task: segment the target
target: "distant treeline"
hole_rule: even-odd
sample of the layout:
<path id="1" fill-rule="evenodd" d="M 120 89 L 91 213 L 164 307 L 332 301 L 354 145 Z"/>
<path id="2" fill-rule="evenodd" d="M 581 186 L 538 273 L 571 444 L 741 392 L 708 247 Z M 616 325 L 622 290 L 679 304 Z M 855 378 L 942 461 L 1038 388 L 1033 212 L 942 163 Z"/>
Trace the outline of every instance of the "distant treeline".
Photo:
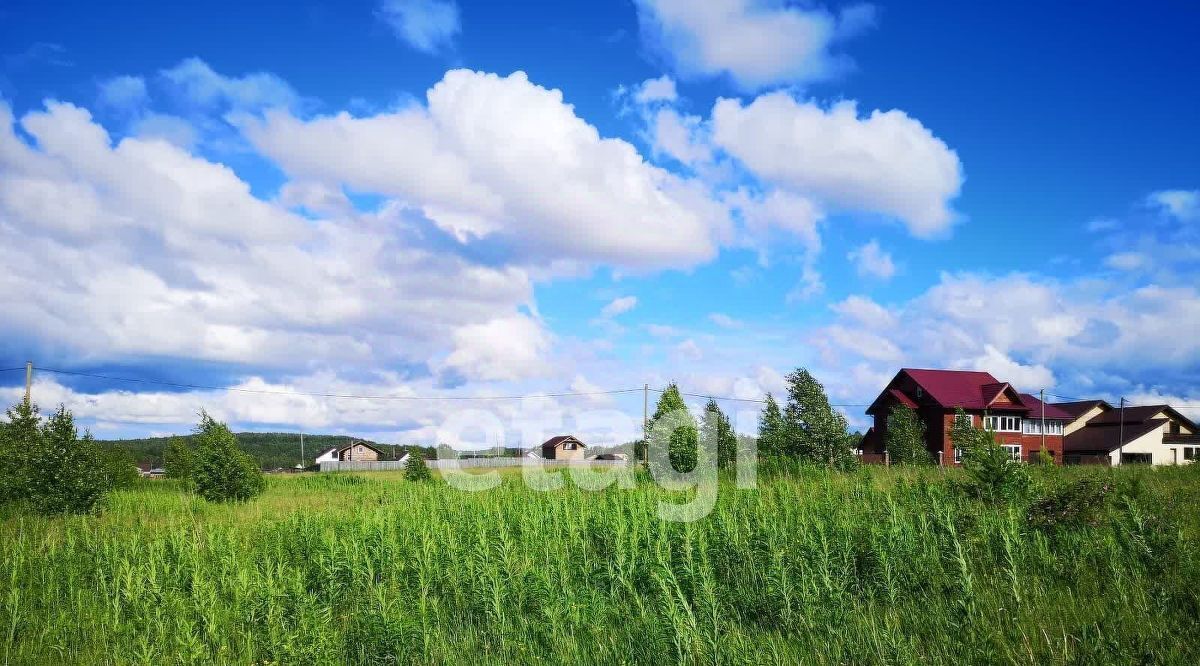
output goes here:
<path id="1" fill-rule="evenodd" d="M 300 439 L 297 433 L 242 432 L 234 434 L 241 449 L 251 456 L 265 469 L 290 468 L 300 463 Z M 196 436 L 190 434 L 180 436 L 98 441 L 99 446 L 127 451 L 135 461 L 161 467 L 164 463 L 164 453 L 170 441 L 176 437 L 190 442 Z M 332 435 L 304 434 L 304 463 L 311 466 L 315 457 L 333 447 L 346 445 L 351 439 L 344 435 Z M 366 441 L 383 452 L 382 460 L 397 460 L 410 450 L 419 451 L 424 458 L 436 458 L 436 451 L 434 447 L 383 444 L 355 438 L 355 441 Z"/>

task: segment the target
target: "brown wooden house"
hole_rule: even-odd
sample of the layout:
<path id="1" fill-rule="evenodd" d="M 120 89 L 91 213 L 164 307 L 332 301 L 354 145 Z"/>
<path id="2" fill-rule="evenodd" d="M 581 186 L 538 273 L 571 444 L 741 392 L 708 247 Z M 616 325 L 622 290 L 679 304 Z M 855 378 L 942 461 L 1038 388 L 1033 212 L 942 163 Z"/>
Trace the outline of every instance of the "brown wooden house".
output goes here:
<path id="1" fill-rule="evenodd" d="M 549 439 L 541 445 L 541 457 L 548 460 L 584 460 L 587 446 L 582 441 L 571 435 L 560 435 Z"/>

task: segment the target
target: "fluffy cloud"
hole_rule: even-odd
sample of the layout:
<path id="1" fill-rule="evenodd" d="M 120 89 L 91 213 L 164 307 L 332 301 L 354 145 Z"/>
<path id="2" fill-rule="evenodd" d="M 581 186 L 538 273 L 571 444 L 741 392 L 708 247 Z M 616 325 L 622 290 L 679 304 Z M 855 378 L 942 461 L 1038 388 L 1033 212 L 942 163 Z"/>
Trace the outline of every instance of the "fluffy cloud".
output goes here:
<path id="1" fill-rule="evenodd" d="M 1147 202 L 1151 207 L 1156 208 L 1182 221 L 1200 220 L 1200 190 L 1165 190 L 1152 193 L 1147 198 Z"/>
<path id="2" fill-rule="evenodd" d="M 636 103 L 646 105 L 662 102 L 675 102 L 678 97 L 675 81 L 669 76 L 665 75 L 658 78 L 646 80 L 634 89 L 633 98 Z"/>
<path id="3" fill-rule="evenodd" d="M 638 302 L 637 296 L 625 296 L 613 300 L 602 308 L 601 312 L 601 316 L 605 318 L 611 318 L 627 312 L 635 308 Z"/>
<path id="4" fill-rule="evenodd" d="M 100 82 L 99 87 L 99 103 L 112 108 L 124 110 L 133 109 L 145 103 L 148 98 L 145 80 L 140 77 L 122 75 Z"/>
<path id="5" fill-rule="evenodd" d="M 888 280 L 896 274 L 896 267 L 890 254 L 882 249 L 877 240 L 873 239 L 864 245 L 849 252 L 847 257 L 855 266 L 857 271 L 860 276 L 877 278 L 883 280 Z"/>
<path id="6" fill-rule="evenodd" d="M 938 284 L 911 301 L 890 309 L 858 296 L 835 306 L 841 321 L 818 330 L 814 337 L 829 352 L 825 360 L 831 366 L 844 367 L 864 362 L 881 373 L 896 366 L 868 335 L 885 339 L 899 351 L 897 363 L 913 366 L 985 369 L 1028 390 L 1064 383 L 1084 392 L 1122 385 L 1123 377 L 1153 377 L 1157 386 L 1169 388 L 1194 382 L 1194 370 L 1200 362 L 1200 293 L 1193 284 L 1177 286 L 1149 285 L 1132 289 L 1089 279 L 1061 282 L 1019 274 L 993 276 L 964 273 L 943 275 Z M 861 331 L 853 337 L 846 336 L 844 328 Z"/>
<path id="7" fill-rule="evenodd" d="M 499 242 L 543 267 L 557 263 L 586 266 L 601 262 L 635 270 L 694 265 L 715 255 L 719 240 L 728 234 L 729 219 L 723 207 L 713 201 L 704 187 L 646 163 L 629 142 L 604 138 L 562 101 L 562 92 L 534 86 L 522 72 L 505 77 L 456 69 L 428 92 L 428 104 L 359 119 L 345 113 L 304 121 L 282 111 L 269 112 L 263 120 L 243 116 L 240 123 L 251 142 L 296 178 L 349 186 L 353 189 L 395 197 L 421 209 L 435 224 L 464 243 L 485 239 Z"/>
<path id="8" fill-rule="evenodd" d="M 25 115 L 19 126 L 35 143 L 29 144 L 16 134 L 11 110 L 0 104 L 0 260 L 7 268 L 0 277 L 0 333 L 11 339 L 30 339 L 32 348 L 78 360 L 183 359 L 291 370 L 329 365 L 360 367 L 438 364 L 437 358 L 468 377 L 486 378 L 521 374 L 502 365 L 532 367 L 532 357 L 546 348 L 546 337 L 531 320 L 514 320 L 516 309 L 532 300 L 532 283 L 525 270 L 479 265 L 421 243 L 417 214 L 394 202 L 375 212 L 305 219 L 274 202 L 258 199 L 234 172 L 163 141 L 127 138 L 115 144 L 86 111 L 68 104 L 50 103 L 46 110 Z M 482 326 L 496 326 L 523 338 L 520 348 L 485 348 L 476 342 Z"/>
<path id="9" fill-rule="evenodd" d="M 193 57 L 185 60 L 176 66 L 161 72 L 162 77 L 173 86 L 186 101 L 205 107 L 226 107 L 234 109 L 256 109 L 268 107 L 291 107 L 299 104 L 300 98 L 289 84 L 273 74 L 262 72 L 248 74 L 241 77 L 230 77 L 219 74 L 201 59 Z"/>
<path id="10" fill-rule="evenodd" d="M 745 323 L 722 313 L 711 313 L 708 319 L 721 328 L 734 330 L 743 328 Z"/>
<path id="11" fill-rule="evenodd" d="M 379 16 L 390 25 L 397 37 L 415 49 L 430 54 L 451 46 L 454 38 L 461 32 L 459 8 L 453 0 L 382 0 L 378 12 Z"/>
<path id="12" fill-rule="evenodd" d="M 831 46 L 837 41 L 859 32 L 874 23 L 874 9 L 868 5 L 853 5 L 837 16 L 820 8 L 801 8 L 776 0 L 711 0 L 699 3 L 688 0 L 636 0 L 644 41 L 664 56 L 676 72 L 682 77 L 703 77 L 726 75 L 741 88 L 751 90 L 773 85 L 803 83 L 826 78 L 848 67 L 848 60 L 830 53 Z"/>
<path id="13" fill-rule="evenodd" d="M 930 237 L 946 231 L 956 219 L 949 203 L 958 195 L 963 179 L 962 168 L 956 153 L 916 120 L 898 110 L 872 112 L 868 117 L 859 117 L 854 101 L 840 102 L 827 109 L 812 102 L 799 102 L 784 92 L 762 95 L 747 105 L 732 99 L 719 99 L 712 113 L 713 141 L 764 180 L 849 210 L 874 212 L 898 218 L 917 236 Z"/>
<path id="14" fill-rule="evenodd" d="M 487 380 L 515 380 L 545 374 L 547 367 L 543 359 L 550 345 L 550 339 L 539 323 L 526 316 L 510 316 L 489 321 L 485 323 L 468 325 L 458 328 L 454 334 L 455 350 L 446 358 L 445 367 L 462 372 L 466 376 Z"/>
<path id="15" fill-rule="evenodd" d="M 1105 258 L 1105 265 L 1118 270 L 1129 271 L 1135 270 L 1144 267 L 1147 263 L 1147 257 L 1138 252 L 1119 252 Z"/>

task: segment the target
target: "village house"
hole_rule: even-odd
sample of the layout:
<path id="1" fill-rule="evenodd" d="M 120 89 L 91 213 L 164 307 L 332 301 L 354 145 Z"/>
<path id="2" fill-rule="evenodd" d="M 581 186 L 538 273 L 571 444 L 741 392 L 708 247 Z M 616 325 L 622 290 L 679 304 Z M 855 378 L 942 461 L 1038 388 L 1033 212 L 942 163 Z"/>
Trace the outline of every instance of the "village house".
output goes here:
<path id="1" fill-rule="evenodd" d="M 548 460 L 585 460 L 586 444 L 571 435 L 560 435 L 549 439 L 541 445 L 541 458 Z"/>
<path id="2" fill-rule="evenodd" d="M 1195 423 L 1168 405 L 1114 407 L 1102 399 L 1055 404 L 1056 407 L 1070 413 L 1074 417 L 1067 425 L 1065 431 L 1065 459 L 1068 464 L 1143 464 L 1164 465 L 1190 463 L 1200 458 L 1200 431 Z"/>
<path id="3" fill-rule="evenodd" d="M 1016 461 L 1036 460 L 1041 450 L 1046 451 L 1061 465 L 1065 427 L 1075 416 L 1053 405 L 1043 403 L 1035 396 L 1020 392 L 1008 382 L 998 380 L 988 372 L 926 369 L 901 369 L 866 411 L 874 418 L 874 423 L 862 440 L 861 451 L 865 458 L 883 459 L 886 454 L 887 419 L 892 410 L 898 407 L 913 409 L 926 428 L 926 447 L 934 461 L 944 465 L 961 464 L 962 451 L 954 447 L 951 436 L 956 410 L 962 409 L 972 425 L 992 429 L 998 441 Z"/>
<path id="4" fill-rule="evenodd" d="M 325 462 L 375 462 L 381 460 L 384 452 L 368 443 L 360 441 L 354 441 L 341 446 L 328 449 L 324 451 L 314 460 L 315 465 Z"/>

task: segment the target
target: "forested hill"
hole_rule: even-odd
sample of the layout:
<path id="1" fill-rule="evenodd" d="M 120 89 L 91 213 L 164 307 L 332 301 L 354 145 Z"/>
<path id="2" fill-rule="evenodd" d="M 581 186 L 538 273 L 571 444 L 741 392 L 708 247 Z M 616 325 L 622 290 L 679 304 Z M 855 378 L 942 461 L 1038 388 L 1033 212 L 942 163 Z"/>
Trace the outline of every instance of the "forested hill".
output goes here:
<path id="1" fill-rule="evenodd" d="M 264 469 L 286 468 L 293 467 L 300 462 L 300 444 L 299 435 L 294 433 L 235 432 L 242 449 L 255 458 Z M 163 465 L 163 455 L 169 443 L 175 437 L 157 437 L 151 438 L 112 440 L 100 440 L 99 444 L 106 447 L 124 449 L 136 461 L 158 466 Z M 333 435 L 305 434 L 304 445 L 305 464 L 311 465 L 315 457 L 329 448 L 346 444 L 349 438 L 344 435 Z M 366 439 L 358 441 L 366 441 L 384 452 L 383 460 L 394 460 L 403 456 L 405 451 L 412 448 L 420 449 L 429 457 L 434 456 L 434 448 L 379 444 Z M 177 437 L 189 442 L 195 435 L 184 435 Z"/>

